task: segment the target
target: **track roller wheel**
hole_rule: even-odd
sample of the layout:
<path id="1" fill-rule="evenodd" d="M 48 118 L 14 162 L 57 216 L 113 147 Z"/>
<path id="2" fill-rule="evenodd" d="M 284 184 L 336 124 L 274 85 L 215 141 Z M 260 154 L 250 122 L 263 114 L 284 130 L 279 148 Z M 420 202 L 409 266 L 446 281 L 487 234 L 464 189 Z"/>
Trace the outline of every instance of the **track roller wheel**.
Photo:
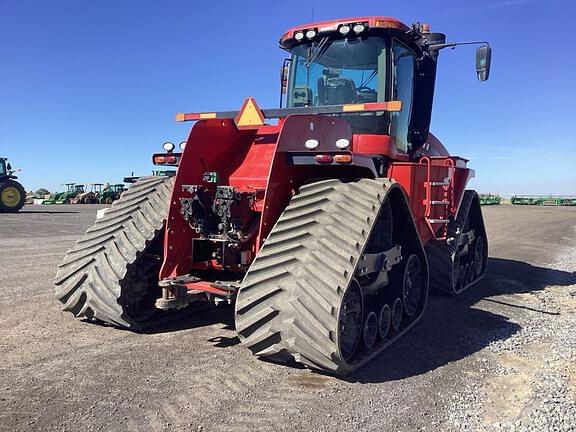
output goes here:
<path id="1" fill-rule="evenodd" d="M 375 341 L 378 334 L 378 319 L 376 313 L 372 310 L 368 315 L 364 323 L 363 330 L 363 339 L 365 347 L 369 349 L 373 346 Z"/>
<path id="2" fill-rule="evenodd" d="M 474 252 L 474 266 L 475 276 L 478 277 L 482 272 L 484 265 L 485 248 L 486 248 L 484 239 L 481 235 L 476 240 Z"/>
<path id="3" fill-rule="evenodd" d="M 305 185 L 293 197 L 267 238 L 245 277 L 237 296 L 235 313 L 236 329 L 241 342 L 256 355 L 280 362 L 296 361 L 309 367 L 336 374 L 345 374 L 364 364 L 400 337 L 419 319 L 425 307 L 428 290 L 428 277 L 426 259 L 403 190 L 389 179 L 363 180 L 345 183 L 335 178 Z M 403 260 L 413 255 L 418 256 L 409 267 L 410 280 L 416 280 L 417 264 L 421 266 L 421 281 L 407 287 L 406 295 L 414 312 L 412 316 L 402 318 L 403 275 L 405 267 Z M 390 299 L 397 299 L 396 316 L 389 310 Z M 396 327 L 393 336 L 385 339 L 394 318 Z"/>
<path id="4" fill-rule="evenodd" d="M 158 285 L 158 273 L 162 261 L 164 224 L 167 214 L 174 179 L 158 177 L 144 177 L 135 183 L 112 206 L 86 233 L 66 255 L 59 265 L 55 282 L 56 297 L 64 304 L 63 309 L 72 313 L 77 317 L 104 322 L 120 327 L 138 330 L 150 327 L 166 321 L 174 315 L 156 310 L 153 301 L 162 294 Z"/>
<path id="5" fill-rule="evenodd" d="M 405 265 L 404 277 L 403 278 L 403 291 L 402 289 L 404 307 L 408 316 L 412 316 L 416 312 L 421 300 L 423 294 L 424 288 L 423 272 L 420 260 L 416 254 L 411 254 Z"/>
<path id="6" fill-rule="evenodd" d="M 470 275 L 471 265 L 470 263 L 466 263 L 465 266 L 463 282 L 463 286 L 467 286 L 470 281 Z"/>
<path id="7" fill-rule="evenodd" d="M 457 287 L 460 282 L 460 278 L 459 280 L 461 267 L 460 259 L 460 255 L 457 250 L 453 255 L 452 258 L 452 264 L 451 277 L 450 281 L 451 287 Z"/>
<path id="8" fill-rule="evenodd" d="M 465 264 L 461 264 L 459 270 L 459 288 L 462 289 L 466 284 L 467 272 L 467 268 Z"/>
<path id="9" fill-rule="evenodd" d="M 379 315 L 378 326 L 379 334 L 382 339 L 385 339 L 388 335 L 391 324 L 391 312 L 390 308 L 388 304 L 384 304 L 381 309 Z"/>
<path id="10" fill-rule="evenodd" d="M 400 327 L 402 319 L 403 313 L 403 309 L 402 302 L 400 298 L 396 298 L 394 302 L 392 310 L 392 326 L 395 331 L 397 332 Z"/>
<path id="11" fill-rule="evenodd" d="M 352 283 L 346 292 L 343 298 L 338 324 L 340 351 L 344 360 L 349 361 L 355 351 L 361 336 L 362 330 L 361 324 L 363 317 L 363 297 L 358 283 Z"/>
<path id="12" fill-rule="evenodd" d="M 469 263 L 469 266 L 467 274 L 467 284 L 470 284 L 475 278 L 475 270 L 474 263 L 470 262 L 472 263 Z"/>

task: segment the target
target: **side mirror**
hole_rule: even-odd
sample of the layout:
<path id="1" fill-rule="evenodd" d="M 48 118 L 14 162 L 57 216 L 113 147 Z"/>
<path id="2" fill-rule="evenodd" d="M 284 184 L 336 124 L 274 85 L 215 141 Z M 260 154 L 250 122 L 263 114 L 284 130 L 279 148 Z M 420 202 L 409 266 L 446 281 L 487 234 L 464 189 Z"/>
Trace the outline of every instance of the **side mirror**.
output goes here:
<path id="1" fill-rule="evenodd" d="M 12 171 L 12 167 L 10 163 L 7 163 L 7 167 L 6 165 L 7 171 Z"/>
<path id="2" fill-rule="evenodd" d="M 490 68 L 491 60 L 491 48 L 487 43 L 486 45 L 479 47 L 476 52 L 476 71 L 478 80 L 482 82 L 487 80 L 489 77 Z"/>
<path id="3" fill-rule="evenodd" d="M 289 71 L 290 59 L 285 59 L 281 68 L 280 78 L 281 80 L 281 92 L 282 94 L 286 94 L 288 83 Z"/>

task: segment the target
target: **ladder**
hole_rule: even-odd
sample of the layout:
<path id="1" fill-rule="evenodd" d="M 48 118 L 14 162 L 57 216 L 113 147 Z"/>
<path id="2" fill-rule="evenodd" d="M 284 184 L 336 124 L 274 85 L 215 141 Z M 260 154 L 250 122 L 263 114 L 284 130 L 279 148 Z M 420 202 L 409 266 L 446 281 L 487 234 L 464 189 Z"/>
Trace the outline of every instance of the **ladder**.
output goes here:
<path id="1" fill-rule="evenodd" d="M 448 175 L 442 180 L 432 180 L 432 161 L 430 157 L 425 156 L 420 159 L 420 163 L 425 164 L 427 169 L 425 186 L 426 192 L 423 204 L 425 207 L 425 219 L 427 224 L 437 240 L 446 240 L 448 232 L 447 226 L 450 221 L 449 216 L 455 211 L 454 200 L 454 191 L 453 182 L 455 165 L 453 160 L 449 158 L 445 158 L 441 166 L 448 167 Z M 433 191 L 440 187 L 442 192 L 440 199 L 431 199 L 434 196 Z M 439 206 L 443 209 L 440 216 L 432 216 L 432 210 Z"/>

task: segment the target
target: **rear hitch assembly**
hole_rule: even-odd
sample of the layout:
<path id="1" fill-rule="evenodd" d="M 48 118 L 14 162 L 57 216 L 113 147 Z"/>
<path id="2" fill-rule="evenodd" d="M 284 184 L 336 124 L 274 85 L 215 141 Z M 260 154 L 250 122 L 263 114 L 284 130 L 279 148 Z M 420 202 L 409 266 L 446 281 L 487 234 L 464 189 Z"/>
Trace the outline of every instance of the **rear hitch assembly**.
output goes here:
<path id="1" fill-rule="evenodd" d="M 200 279 L 194 276 L 188 275 L 171 278 L 167 278 L 159 281 L 159 285 L 162 289 L 162 297 L 156 300 L 155 305 L 156 309 L 165 310 L 181 309 L 186 307 L 191 303 L 197 301 L 204 301 L 208 300 L 207 293 L 203 291 L 188 290 L 187 284 L 200 281 Z"/>
<path id="2" fill-rule="evenodd" d="M 216 281 L 209 284 L 211 290 L 202 289 L 199 284 L 199 289 L 190 289 L 189 284 L 199 283 L 203 280 L 193 275 L 185 275 L 176 277 L 163 279 L 158 283 L 162 290 L 162 297 L 156 300 L 155 305 L 156 309 L 165 310 L 182 309 L 194 302 L 204 302 L 213 301 L 217 304 L 224 302 L 231 303 L 237 292 L 240 286 L 240 281 Z"/>

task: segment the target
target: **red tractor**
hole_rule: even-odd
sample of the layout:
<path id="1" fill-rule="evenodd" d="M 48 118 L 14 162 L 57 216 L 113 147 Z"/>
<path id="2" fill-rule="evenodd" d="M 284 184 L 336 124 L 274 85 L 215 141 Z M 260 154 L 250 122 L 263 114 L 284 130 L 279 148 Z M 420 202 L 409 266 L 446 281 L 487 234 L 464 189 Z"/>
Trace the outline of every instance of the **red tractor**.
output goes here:
<path id="1" fill-rule="evenodd" d="M 447 43 L 443 33 L 431 33 L 427 25 L 407 25 L 390 17 L 361 17 L 301 25 L 285 32 L 279 45 L 291 55 L 281 70 L 286 99 L 279 109 L 260 109 L 253 99 L 248 97 L 240 111 L 177 114 L 177 121 L 195 121 L 183 151 L 170 150 L 152 157 L 157 165 L 178 167 L 175 177 L 144 177 L 134 184 L 67 254 L 59 267 L 55 283 L 57 297 L 73 315 L 139 331 L 180 315 L 179 309 L 210 303 L 233 304 L 239 340 L 256 355 L 280 362 L 296 362 L 331 373 L 343 374 L 361 366 L 407 332 L 425 311 L 429 288 L 454 296 L 484 278 L 487 260 L 487 240 L 477 192 L 464 189 L 474 174 L 463 157 L 451 155 L 429 131 L 439 50 L 461 44 Z M 467 42 L 481 44 L 475 56 L 479 81 L 488 79 L 491 49 L 486 42 Z"/>

